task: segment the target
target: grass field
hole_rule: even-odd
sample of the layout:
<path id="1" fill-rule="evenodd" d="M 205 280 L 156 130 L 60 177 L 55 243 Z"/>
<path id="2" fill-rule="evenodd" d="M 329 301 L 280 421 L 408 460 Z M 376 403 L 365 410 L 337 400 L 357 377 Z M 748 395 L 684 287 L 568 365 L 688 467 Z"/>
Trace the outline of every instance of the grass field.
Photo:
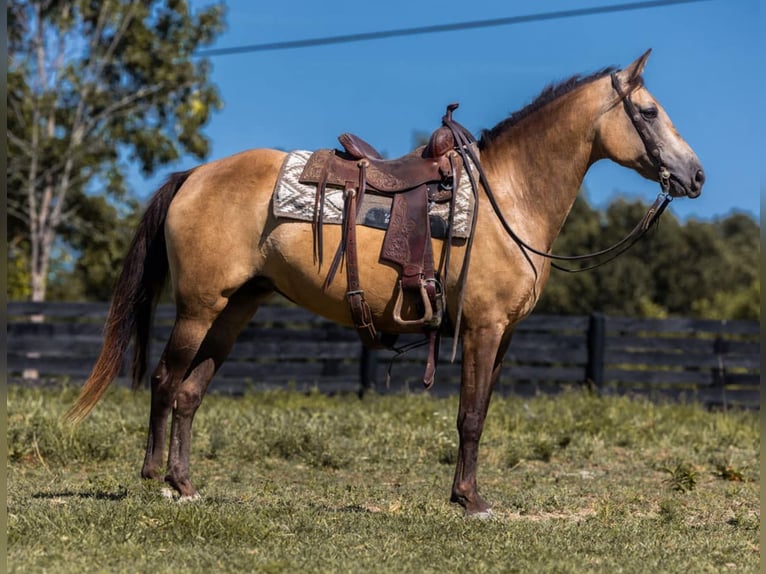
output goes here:
<path id="1" fill-rule="evenodd" d="M 289 392 L 252 393 L 242 398 L 207 396 L 195 422 L 192 477 L 204 498 L 184 504 L 162 498 L 159 485 L 140 480 L 149 396 L 114 387 L 82 426 L 73 430 L 60 420 L 76 393 L 76 389 L 36 390 L 8 387 L 8 563 L 10 572 L 442 572 L 631 572 L 642 573 L 757 572 L 759 568 L 759 412 L 709 412 L 699 407 L 653 403 L 623 398 L 596 398 L 580 392 L 532 399 L 495 398 L 490 409 L 480 457 L 479 478 L 481 491 L 496 511 L 490 520 L 465 519 L 460 509 L 448 502 L 456 451 L 456 398 L 439 399 L 421 395 L 337 397 Z"/>

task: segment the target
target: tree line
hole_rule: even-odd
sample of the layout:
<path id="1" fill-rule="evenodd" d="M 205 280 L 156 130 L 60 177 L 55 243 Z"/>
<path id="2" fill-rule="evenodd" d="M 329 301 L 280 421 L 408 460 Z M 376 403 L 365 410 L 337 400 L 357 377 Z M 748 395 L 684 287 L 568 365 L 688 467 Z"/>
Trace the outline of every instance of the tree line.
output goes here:
<path id="1" fill-rule="evenodd" d="M 683 223 L 668 209 L 650 232 L 629 250 L 605 265 L 583 273 L 571 274 L 554 270 L 536 309 L 539 313 L 586 314 L 596 310 L 609 314 L 640 317 L 686 316 L 721 319 L 758 319 L 760 311 L 760 226 L 752 217 L 743 213 L 736 213 L 711 221 L 689 220 Z M 554 253 L 586 253 L 596 251 L 615 243 L 629 232 L 647 211 L 649 204 L 639 199 L 616 198 L 603 210 L 592 208 L 582 194 L 578 198 L 553 249 Z"/>

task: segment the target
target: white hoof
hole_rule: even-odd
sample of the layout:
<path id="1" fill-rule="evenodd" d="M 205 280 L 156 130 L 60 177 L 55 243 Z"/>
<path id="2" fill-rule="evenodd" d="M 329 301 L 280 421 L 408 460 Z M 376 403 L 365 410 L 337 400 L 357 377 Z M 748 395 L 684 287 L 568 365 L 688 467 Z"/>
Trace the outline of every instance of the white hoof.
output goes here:
<path id="1" fill-rule="evenodd" d="M 492 518 L 494 515 L 492 509 L 488 509 L 480 512 L 470 513 L 472 514 L 466 514 L 467 517 L 472 519 L 485 520 Z"/>
<path id="2" fill-rule="evenodd" d="M 179 502 L 192 502 L 201 499 L 201 495 L 200 494 L 195 492 L 193 495 L 188 495 L 182 496 L 179 498 Z"/>
<path id="3" fill-rule="evenodd" d="M 160 491 L 161 495 L 166 498 L 168 499 L 172 499 L 176 497 L 177 495 L 176 491 L 171 488 L 167 487 L 162 487 Z"/>

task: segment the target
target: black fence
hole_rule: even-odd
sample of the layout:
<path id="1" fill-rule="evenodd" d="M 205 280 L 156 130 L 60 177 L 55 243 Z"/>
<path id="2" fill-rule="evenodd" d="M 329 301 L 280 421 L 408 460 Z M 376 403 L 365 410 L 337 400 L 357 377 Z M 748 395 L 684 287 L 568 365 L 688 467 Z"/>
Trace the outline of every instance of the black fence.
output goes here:
<path id="1" fill-rule="evenodd" d="M 667 319 L 631 319 L 596 314 L 589 316 L 533 315 L 518 324 L 495 392 L 526 395 L 555 392 L 566 386 L 586 385 L 603 393 L 636 394 L 694 400 L 716 407 L 743 406 L 758 408 L 760 396 L 760 323 L 755 321 L 724 321 L 681 318 Z M 239 394 L 245 391 L 287 387 L 303 390 L 316 388 L 324 392 L 355 392 L 373 387 L 379 392 L 420 391 L 425 361 L 424 347 L 399 356 L 390 351 L 364 351 L 353 329 L 339 326 L 300 308 L 265 306 L 242 332 L 229 357 L 216 376 L 210 391 Z M 8 373 L 12 381 L 45 381 L 67 376 L 76 381 L 86 378 L 100 350 L 107 305 L 98 303 L 11 303 L 8 307 Z M 460 380 L 460 352 L 454 364 L 448 361 L 452 340 L 445 339 L 432 394 L 457 393 Z M 169 305 L 157 307 L 150 357 L 158 358 L 172 326 L 175 310 Z M 120 380 L 126 383 L 127 363 Z M 403 337 L 402 344 L 416 340 Z"/>

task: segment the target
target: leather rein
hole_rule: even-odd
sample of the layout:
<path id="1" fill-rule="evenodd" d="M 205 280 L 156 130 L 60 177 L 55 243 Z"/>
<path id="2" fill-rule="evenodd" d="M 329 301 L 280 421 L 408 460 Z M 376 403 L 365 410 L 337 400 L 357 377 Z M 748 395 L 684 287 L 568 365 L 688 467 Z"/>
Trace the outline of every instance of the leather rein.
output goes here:
<path id="1" fill-rule="evenodd" d="M 470 131 L 451 119 L 451 113 L 446 114 L 442 121 L 452 131 L 456 141 L 456 150 L 466 165 L 466 158 L 470 158 L 477 170 L 486 194 L 495 213 L 506 232 L 523 250 L 554 260 L 564 261 L 578 261 L 589 260 L 609 255 L 609 257 L 590 265 L 581 268 L 573 269 L 559 265 L 554 261 L 550 264 L 555 268 L 570 273 L 576 273 L 594 269 L 611 261 L 632 247 L 658 220 L 673 198 L 669 195 L 670 175 L 661 158 L 661 146 L 654 137 L 641 114 L 628 95 L 621 87 L 615 71 L 611 75 L 611 83 L 621 100 L 627 114 L 643 142 L 653 166 L 657 169 L 659 181 L 662 191 L 641 220 L 625 237 L 610 247 L 589 254 L 568 256 L 549 253 L 534 248 L 518 236 L 508 223 L 502 213 L 479 160 L 470 144 L 476 142 Z M 475 196 L 478 188 L 470 170 L 465 170 L 470 177 Z M 467 257 L 471 254 L 469 245 Z"/>

